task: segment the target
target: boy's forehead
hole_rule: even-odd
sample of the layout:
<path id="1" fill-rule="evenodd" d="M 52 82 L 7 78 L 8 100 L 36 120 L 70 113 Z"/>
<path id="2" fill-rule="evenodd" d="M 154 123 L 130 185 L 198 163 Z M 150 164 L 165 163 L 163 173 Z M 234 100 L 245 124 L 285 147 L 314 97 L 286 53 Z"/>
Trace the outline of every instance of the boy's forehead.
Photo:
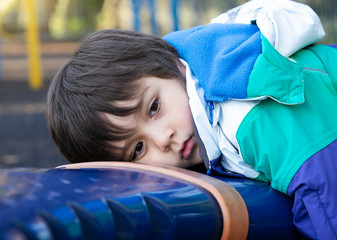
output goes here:
<path id="1" fill-rule="evenodd" d="M 105 113 L 104 114 L 109 122 L 116 126 L 118 126 L 124 129 L 132 129 L 136 127 L 135 116 L 136 118 L 135 114 L 131 114 L 126 116 L 119 116 L 111 114 Z M 127 105 L 127 103 L 125 103 L 125 107 L 132 107 L 136 105 Z"/>
<path id="2" fill-rule="evenodd" d="M 114 101 L 114 105 L 118 107 L 119 108 L 128 108 L 132 107 L 131 108 L 135 107 L 139 105 L 142 99 L 142 98 L 141 94 L 137 94 L 139 95 L 132 98 L 134 99 L 124 100 Z"/>
<path id="3" fill-rule="evenodd" d="M 112 123 L 113 125 L 118 126 L 124 129 L 135 129 L 136 125 L 136 119 L 138 112 L 141 108 L 143 103 L 144 92 L 146 92 L 147 87 L 140 86 L 141 90 L 138 94 L 137 94 L 131 99 L 121 100 L 117 100 L 112 103 L 114 106 L 120 109 L 136 109 L 136 111 L 132 114 L 131 114 L 124 116 L 120 116 L 113 114 L 105 113 L 103 114 L 107 117 L 108 121 Z"/>

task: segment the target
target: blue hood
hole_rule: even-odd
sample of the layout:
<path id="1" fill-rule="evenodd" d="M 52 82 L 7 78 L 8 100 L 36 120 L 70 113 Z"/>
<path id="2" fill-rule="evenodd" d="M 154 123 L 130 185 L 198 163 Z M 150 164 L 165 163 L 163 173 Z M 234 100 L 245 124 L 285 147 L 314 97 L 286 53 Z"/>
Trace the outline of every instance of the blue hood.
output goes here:
<path id="1" fill-rule="evenodd" d="M 247 98 L 247 87 L 249 76 L 253 68 L 255 62 L 262 50 L 261 45 L 261 35 L 257 26 L 252 24 L 222 24 L 214 23 L 208 25 L 195 27 L 190 29 L 174 32 L 167 35 L 163 38 L 176 48 L 181 57 L 190 65 L 192 71 L 199 81 L 200 85 L 205 91 L 205 100 L 221 102 L 231 98 L 239 99 L 243 99 Z"/>

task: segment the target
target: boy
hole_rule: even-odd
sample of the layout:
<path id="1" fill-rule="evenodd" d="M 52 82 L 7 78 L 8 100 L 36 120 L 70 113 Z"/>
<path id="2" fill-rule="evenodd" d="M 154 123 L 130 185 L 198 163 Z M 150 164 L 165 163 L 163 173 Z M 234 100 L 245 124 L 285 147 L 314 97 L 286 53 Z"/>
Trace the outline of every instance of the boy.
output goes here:
<path id="1" fill-rule="evenodd" d="M 52 81 L 48 95 L 47 110 L 50 131 L 61 152 L 72 162 L 91 161 L 135 161 L 147 164 L 170 165 L 187 168 L 205 161 L 209 174 L 220 174 L 232 176 L 244 176 L 254 179 L 270 182 L 272 187 L 294 198 L 294 223 L 302 237 L 326 239 L 337 239 L 337 181 L 334 174 L 337 169 L 337 117 L 337 72 L 335 66 L 337 51 L 327 46 L 313 46 L 303 48 L 321 39 L 324 35 L 319 19 L 311 9 L 304 5 L 285 0 L 271 1 L 258 0 L 249 2 L 218 17 L 211 24 L 169 34 L 162 39 L 134 32 L 111 30 L 105 30 L 93 34 L 83 42 L 70 62 L 60 69 Z"/>

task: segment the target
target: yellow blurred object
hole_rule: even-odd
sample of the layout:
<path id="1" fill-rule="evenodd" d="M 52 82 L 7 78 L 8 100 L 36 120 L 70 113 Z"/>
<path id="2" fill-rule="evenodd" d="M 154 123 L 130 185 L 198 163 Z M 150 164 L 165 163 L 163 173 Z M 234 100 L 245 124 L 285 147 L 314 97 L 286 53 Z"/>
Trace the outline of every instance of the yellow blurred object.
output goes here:
<path id="1" fill-rule="evenodd" d="M 32 89 L 37 90 L 41 88 L 43 84 L 41 71 L 40 54 L 39 30 L 37 18 L 37 11 L 36 0 L 23 0 L 26 4 L 27 18 L 26 34 L 26 38 L 28 49 L 29 71 L 29 85 Z"/>

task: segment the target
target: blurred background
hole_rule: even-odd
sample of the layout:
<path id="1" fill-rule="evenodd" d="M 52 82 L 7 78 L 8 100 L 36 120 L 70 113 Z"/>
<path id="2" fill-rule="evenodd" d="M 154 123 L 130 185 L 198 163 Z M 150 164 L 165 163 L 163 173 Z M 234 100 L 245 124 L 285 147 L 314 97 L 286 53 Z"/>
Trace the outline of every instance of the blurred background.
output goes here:
<path id="1" fill-rule="evenodd" d="M 247 1 L 239 0 L 94 0 L 0 0 L 0 168 L 23 167 L 53 167 L 67 162 L 60 154 L 49 136 L 45 115 L 45 99 L 49 82 L 58 68 L 69 59 L 70 54 L 75 50 L 78 42 L 90 33 L 96 30 L 108 28 L 131 29 L 162 36 L 171 31 L 188 28 L 197 25 L 206 24 L 217 15 Z M 320 16 L 327 35 L 322 44 L 337 44 L 337 0 L 300 0 L 313 8 Z"/>

